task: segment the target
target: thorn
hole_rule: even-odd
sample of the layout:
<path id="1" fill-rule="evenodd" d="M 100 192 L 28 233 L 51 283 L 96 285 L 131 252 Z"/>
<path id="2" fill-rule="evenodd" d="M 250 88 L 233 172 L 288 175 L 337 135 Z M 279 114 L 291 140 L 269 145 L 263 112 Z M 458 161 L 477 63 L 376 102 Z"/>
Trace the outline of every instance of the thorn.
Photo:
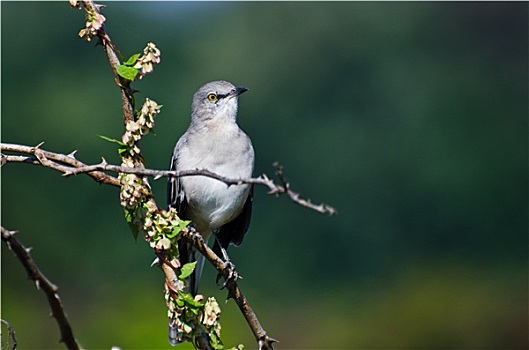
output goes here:
<path id="1" fill-rule="evenodd" d="M 163 176 L 159 174 L 157 175 L 152 179 L 155 181 L 163 177 Z"/>
<path id="2" fill-rule="evenodd" d="M 278 343 L 280 342 L 276 339 L 269 337 L 268 338 L 269 342 L 272 343 L 276 342 Z"/>
<path id="3" fill-rule="evenodd" d="M 8 230 L 4 230 L 3 233 L 8 238 L 9 238 L 13 236 L 19 232 L 14 230 L 12 231 Z"/>
<path id="4" fill-rule="evenodd" d="M 36 149 L 38 149 L 46 142 L 42 141 L 44 142 L 39 143 L 37 146 L 33 147 L 34 151 Z"/>
<path id="5" fill-rule="evenodd" d="M 275 339 L 268 336 L 267 337 L 269 342 L 272 343 L 276 342 L 279 343 L 279 341 Z"/>
<path id="6" fill-rule="evenodd" d="M 39 280 L 35 280 L 35 283 L 37 290 L 40 290 L 40 281 Z"/>
<path id="7" fill-rule="evenodd" d="M 271 345 L 275 342 L 280 342 L 277 340 L 272 338 L 265 334 L 265 335 L 260 338 L 258 342 L 259 346 L 259 350 L 265 350 L 274 349 L 273 345 Z"/>
<path id="8" fill-rule="evenodd" d="M 75 154 L 76 154 L 78 150 L 75 150 L 73 151 L 66 156 L 73 158 L 73 159 L 77 159 L 75 158 Z"/>
<path id="9" fill-rule="evenodd" d="M 29 247 L 25 249 L 28 254 L 32 251 L 33 247 Z"/>
<path id="10" fill-rule="evenodd" d="M 160 259 L 157 257 L 156 257 L 151 264 L 150 267 L 153 267 L 157 265 L 160 265 Z"/>
<path id="11" fill-rule="evenodd" d="M 108 165 L 108 164 L 105 158 L 103 157 L 101 157 L 102 160 L 101 165 L 104 166 Z"/>

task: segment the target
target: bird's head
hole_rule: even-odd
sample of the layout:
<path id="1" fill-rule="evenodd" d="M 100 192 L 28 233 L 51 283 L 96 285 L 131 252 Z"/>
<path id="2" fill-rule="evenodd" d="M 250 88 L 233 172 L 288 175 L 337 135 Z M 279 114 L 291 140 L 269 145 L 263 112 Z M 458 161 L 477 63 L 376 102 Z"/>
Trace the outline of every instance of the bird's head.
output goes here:
<path id="1" fill-rule="evenodd" d="M 238 96 L 249 90 L 245 87 L 236 87 L 231 83 L 224 81 L 214 81 L 208 83 L 203 86 L 194 94 L 192 106 L 192 119 L 197 119 L 203 122 L 210 120 L 221 119 L 226 119 L 235 122 L 236 120 L 238 104 Z"/>

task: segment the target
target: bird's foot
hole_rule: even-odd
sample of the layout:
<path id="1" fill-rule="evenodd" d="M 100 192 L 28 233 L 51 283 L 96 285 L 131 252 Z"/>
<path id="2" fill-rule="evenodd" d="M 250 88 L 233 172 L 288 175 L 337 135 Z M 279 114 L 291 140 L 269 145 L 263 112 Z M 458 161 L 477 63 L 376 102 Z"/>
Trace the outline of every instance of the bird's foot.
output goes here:
<path id="1" fill-rule="evenodd" d="M 193 245 L 201 238 L 200 233 L 197 232 L 195 228 L 192 224 L 190 224 L 186 227 L 188 227 L 188 236 L 191 240 L 193 243 Z"/>
<path id="2" fill-rule="evenodd" d="M 217 275 L 216 282 L 219 286 L 219 282 L 222 277 L 225 280 L 220 289 L 222 290 L 225 289 L 230 282 L 235 282 L 239 279 L 243 279 L 242 278 L 237 272 L 235 268 L 235 266 L 230 260 L 226 260 L 228 261 L 225 261 L 224 273 L 220 273 Z"/>

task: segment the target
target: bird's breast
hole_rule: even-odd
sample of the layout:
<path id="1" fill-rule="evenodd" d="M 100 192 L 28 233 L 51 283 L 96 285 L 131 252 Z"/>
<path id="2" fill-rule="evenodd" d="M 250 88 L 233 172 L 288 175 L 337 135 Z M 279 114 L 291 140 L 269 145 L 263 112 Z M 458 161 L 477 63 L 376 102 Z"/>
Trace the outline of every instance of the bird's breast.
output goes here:
<path id="1" fill-rule="evenodd" d="M 248 137 L 238 128 L 233 132 L 228 131 L 220 132 L 213 132 L 213 130 L 203 135 L 194 135 L 188 138 L 188 146 L 185 151 L 180 154 L 178 166 L 180 170 L 206 169 L 217 174 L 231 179 L 250 178 L 253 172 L 254 160 L 254 150 Z M 227 186 L 224 182 L 204 176 L 188 176 L 180 179 L 184 191 L 190 208 L 190 218 L 198 226 L 213 230 L 233 220 L 241 211 L 247 198 L 250 189 L 250 185 L 235 185 Z"/>
<path id="2" fill-rule="evenodd" d="M 239 214 L 247 198 L 249 191 L 249 185 L 236 185 L 228 186 L 222 182 L 210 178 L 199 176 L 186 178 L 182 183 L 185 190 L 191 215 L 191 220 L 199 226 L 205 227 L 214 230 L 231 221 Z"/>

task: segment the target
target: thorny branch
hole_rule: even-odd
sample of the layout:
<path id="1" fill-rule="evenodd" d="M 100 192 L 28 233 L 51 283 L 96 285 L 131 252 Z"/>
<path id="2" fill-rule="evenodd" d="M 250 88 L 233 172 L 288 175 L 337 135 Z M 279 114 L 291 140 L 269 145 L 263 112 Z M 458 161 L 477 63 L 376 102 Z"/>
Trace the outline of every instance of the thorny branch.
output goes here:
<path id="1" fill-rule="evenodd" d="M 25 154 L 30 156 L 12 155 L 6 155 L 2 153 L 0 157 L 2 165 L 13 162 L 27 163 L 40 165 L 63 172 L 63 176 L 70 176 L 85 173 L 99 182 L 120 187 L 119 179 L 106 174 L 102 171 L 107 171 L 115 173 L 128 173 L 143 176 L 151 176 L 157 179 L 164 177 L 207 176 L 225 183 L 228 185 L 248 184 L 261 185 L 269 189 L 268 193 L 278 196 L 283 194 L 288 196 L 292 201 L 302 206 L 316 211 L 323 214 L 334 215 L 337 211 L 332 207 L 324 203 L 317 205 L 306 199 L 301 198 L 299 193 L 292 191 L 289 183 L 284 179 L 283 168 L 279 163 L 273 163 L 276 170 L 276 175 L 280 183 L 278 185 L 265 174 L 255 178 L 249 178 L 233 179 L 222 176 L 205 169 L 186 170 L 182 171 L 154 170 L 150 169 L 125 167 L 109 164 L 103 159 L 100 164 L 88 165 L 75 159 L 75 152 L 65 155 L 42 150 L 40 144 L 34 147 L 11 144 L 0 143 L 0 152 L 13 152 Z"/>
<path id="2" fill-rule="evenodd" d="M 7 338 L 4 344 L 4 341 L 2 336 L 3 332 L 0 332 L 0 336 L 2 343 L 0 344 L 0 348 L 5 349 L 17 350 L 17 342 L 16 335 L 14 329 L 11 324 L 3 319 L 0 319 L 0 322 L 5 325 L 8 330 Z"/>
<path id="3" fill-rule="evenodd" d="M 227 299 L 233 298 L 244 316 L 254 335 L 259 346 L 259 350 L 264 350 L 273 349 L 273 343 L 278 341 L 267 335 L 237 284 L 237 277 L 233 278 L 234 271 L 230 265 L 219 258 L 207 244 L 202 237 L 193 227 L 189 227 L 183 234 L 183 237 L 193 242 L 195 247 L 223 276 L 226 282 L 226 287 L 228 291 L 228 295 Z"/>
<path id="4" fill-rule="evenodd" d="M 39 165 L 62 172 L 66 172 L 76 168 L 85 167 L 86 165 L 75 158 L 76 150 L 67 155 L 50 152 L 41 149 L 42 143 L 34 147 L 19 145 L 0 143 L 0 152 L 4 152 L 4 151 L 20 153 L 26 155 L 5 155 L 2 153 L 0 156 L 0 163 L 2 167 L 5 163 L 15 162 Z M 93 171 L 86 174 L 98 182 L 120 187 L 120 183 L 118 179 L 101 172 Z"/>
<path id="5" fill-rule="evenodd" d="M 74 336 L 73 332 L 63 308 L 58 292 L 58 287 L 46 278 L 38 268 L 30 254 L 30 250 L 20 243 L 14 236 L 17 231 L 10 231 L 0 226 L 2 238 L 10 250 L 12 250 L 26 270 L 29 276 L 35 283 L 37 289 L 42 289 L 46 296 L 51 309 L 51 314 L 56 320 L 60 330 L 61 336 L 61 340 L 69 350 L 73 350 L 81 349 Z"/>

